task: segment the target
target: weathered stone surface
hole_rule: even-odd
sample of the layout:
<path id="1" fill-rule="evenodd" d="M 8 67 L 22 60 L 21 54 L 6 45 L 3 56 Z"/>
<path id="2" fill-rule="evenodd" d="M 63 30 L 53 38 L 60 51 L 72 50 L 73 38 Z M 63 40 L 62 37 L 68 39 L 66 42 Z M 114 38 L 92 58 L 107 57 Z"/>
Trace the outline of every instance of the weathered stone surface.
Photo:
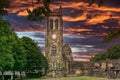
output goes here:
<path id="1" fill-rule="evenodd" d="M 45 55 L 47 58 L 49 62 L 49 67 L 48 76 L 51 77 L 66 76 L 69 72 L 70 74 L 70 64 L 72 60 L 71 52 L 72 53 L 70 46 L 66 44 L 63 45 L 63 23 L 62 16 L 61 7 L 58 12 L 52 12 L 50 16 L 48 17 L 47 17 L 46 21 L 47 19 L 46 30 L 46 34 L 45 49 Z"/>
<path id="2" fill-rule="evenodd" d="M 72 62 L 71 65 L 71 70 L 74 75 L 76 72 L 76 70 L 83 70 L 82 73 L 82 75 L 89 76 L 103 77 L 108 78 L 116 78 L 120 79 L 120 60 L 104 60 L 106 61 L 92 62 L 85 62 L 87 63 L 83 62 Z"/>

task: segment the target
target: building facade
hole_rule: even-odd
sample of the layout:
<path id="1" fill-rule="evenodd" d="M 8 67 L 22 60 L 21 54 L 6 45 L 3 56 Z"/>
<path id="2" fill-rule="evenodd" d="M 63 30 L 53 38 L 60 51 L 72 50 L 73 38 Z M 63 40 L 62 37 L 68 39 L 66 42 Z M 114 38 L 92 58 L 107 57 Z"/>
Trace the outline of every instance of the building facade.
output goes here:
<path id="1" fill-rule="evenodd" d="M 65 73 L 66 75 L 71 74 L 71 63 L 73 63 L 72 52 L 72 51 L 69 45 L 68 44 L 64 44 L 63 47 L 63 58 L 65 65 Z"/>
<path id="2" fill-rule="evenodd" d="M 58 12 L 51 12 L 50 16 L 48 17 L 47 18 L 46 30 L 46 34 L 45 49 L 45 54 L 49 62 L 49 70 L 48 75 L 52 77 L 61 76 L 62 76 L 63 73 L 62 73 L 64 69 L 63 69 L 65 66 L 63 59 L 63 52 L 62 54 L 63 50 L 63 25 L 62 12 L 61 7 L 60 7 Z"/>

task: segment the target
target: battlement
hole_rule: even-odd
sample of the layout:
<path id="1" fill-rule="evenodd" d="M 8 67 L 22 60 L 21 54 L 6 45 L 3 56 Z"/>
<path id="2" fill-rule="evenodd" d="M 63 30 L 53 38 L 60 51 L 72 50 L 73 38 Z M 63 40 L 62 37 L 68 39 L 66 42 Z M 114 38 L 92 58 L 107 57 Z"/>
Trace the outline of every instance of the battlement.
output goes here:
<path id="1" fill-rule="evenodd" d="M 50 13 L 50 16 L 62 16 L 62 10 L 61 5 L 59 9 L 59 10 L 55 12 L 55 11 Z"/>

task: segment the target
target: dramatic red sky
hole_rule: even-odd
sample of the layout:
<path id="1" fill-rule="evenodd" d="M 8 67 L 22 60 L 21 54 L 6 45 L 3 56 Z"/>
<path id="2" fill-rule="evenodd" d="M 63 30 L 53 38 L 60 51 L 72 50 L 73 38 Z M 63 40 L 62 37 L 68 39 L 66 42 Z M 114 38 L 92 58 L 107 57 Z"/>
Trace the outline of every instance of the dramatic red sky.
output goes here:
<path id="1" fill-rule="evenodd" d="M 89 59 L 91 55 L 98 53 L 103 52 L 112 45 L 115 44 L 120 44 L 120 39 L 116 39 L 108 43 L 105 43 L 104 41 L 104 37 L 108 31 L 114 28 L 120 28 L 120 0 L 105 0 L 104 5 L 100 7 L 99 7 L 95 4 L 90 7 L 88 7 L 88 3 L 86 2 L 89 0 L 61 0 L 61 4 L 63 9 L 63 17 L 64 23 L 63 21 L 64 31 L 64 42 L 70 45 L 72 49 L 73 55 L 75 60 L 87 60 Z M 10 24 L 11 22 L 11 27 L 15 30 L 19 37 L 26 36 L 30 37 L 35 40 L 38 41 L 38 42 L 44 52 L 45 42 L 45 20 L 44 20 L 41 22 L 32 22 L 26 19 L 27 14 L 28 16 L 26 9 L 28 9 L 28 8 L 32 10 L 31 2 L 32 0 L 11 0 L 11 7 L 7 9 L 9 13 L 9 14 L 3 17 L 5 20 L 9 20 Z M 55 5 L 55 3 L 50 6 L 51 10 L 55 10 L 59 7 L 57 3 Z M 36 7 L 41 6 L 41 4 L 38 4 L 33 7 Z M 32 1 L 36 2 L 35 1 L 35 0 Z"/>

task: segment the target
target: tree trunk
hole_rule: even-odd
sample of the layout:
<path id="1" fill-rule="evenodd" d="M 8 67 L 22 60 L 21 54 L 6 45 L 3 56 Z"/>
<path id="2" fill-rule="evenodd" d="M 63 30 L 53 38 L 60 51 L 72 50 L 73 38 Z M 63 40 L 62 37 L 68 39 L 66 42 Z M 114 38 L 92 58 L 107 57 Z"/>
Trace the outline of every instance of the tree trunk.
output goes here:
<path id="1" fill-rule="evenodd" d="M 13 71 L 13 80 L 15 80 L 15 71 Z"/>
<path id="2" fill-rule="evenodd" d="M 4 80 L 4 71 L 1 71 L 2 75 L 2 80 Z"/>
<path id="3" fill-rule="evenodd" d="M 22 72 L 20 70 L 20 79 L 22 80 Z"/>

